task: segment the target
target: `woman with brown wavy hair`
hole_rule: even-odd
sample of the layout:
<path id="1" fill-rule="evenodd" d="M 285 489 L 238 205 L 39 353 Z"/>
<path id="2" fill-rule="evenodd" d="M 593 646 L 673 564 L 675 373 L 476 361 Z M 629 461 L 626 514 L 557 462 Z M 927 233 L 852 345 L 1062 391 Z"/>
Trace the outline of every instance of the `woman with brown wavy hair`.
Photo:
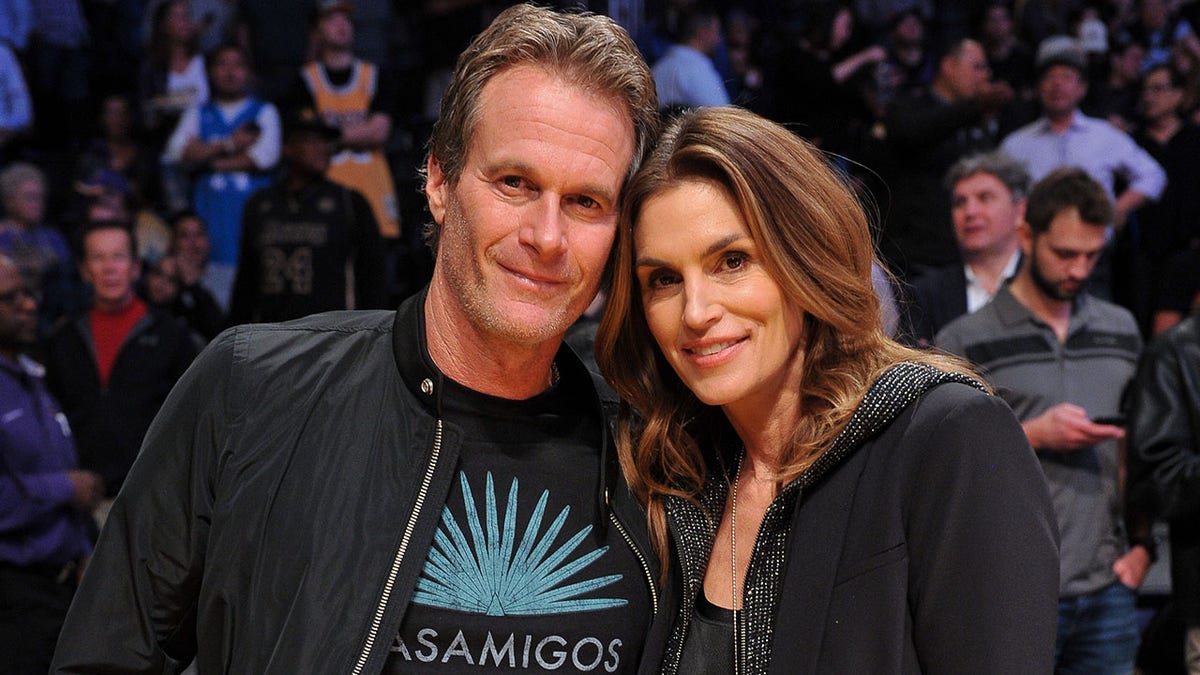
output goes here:
<path id="1" fill-rule="evenodd" d="M 909 349 L 885 337 L 870 279 L 874 256 L 865 214 L 856 199 L 813 147 L 772 122 L 736 108 L 706 108 L 675 118 L 626 189 L 611 292 L 597 339 L 598 362 L 624 402 L 617 432 L 620 457 L 631 487 L 647 507 L 648 520 L 662 558 L 670 561 L 667 607 L 677 613 L 662 671 L 669 673 L 936 673 L 1049 673 L 1053 659 L 1057 592 L 1057 536 L 1044 478 L 1014 416 L 958 360 Z"/>

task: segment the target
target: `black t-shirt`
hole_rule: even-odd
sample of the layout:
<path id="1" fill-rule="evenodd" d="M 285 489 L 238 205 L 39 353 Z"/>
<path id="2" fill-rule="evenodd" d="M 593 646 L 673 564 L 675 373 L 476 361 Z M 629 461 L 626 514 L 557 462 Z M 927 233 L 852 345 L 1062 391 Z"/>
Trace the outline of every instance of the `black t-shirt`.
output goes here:
<path id="1" fill-rule="evenodd" d="M 696 606 L 689 624 L 687 635 L 681 654 L 678 672 L 697 675 L 734 673 L 733 646 L 733 611 L 709 602 L 702 588 L 696 600 Z"/>
<path id="2" fill-rule="evenodd" d="M 598 500 L 600 455 L 596 443 L 602 423 L 584 373 L 573 382 L 568 377 L 547 392 L 526 401 L 512 401 L 480 394 L 448 382 L 443 397 L 445 420 L 461 429 L 464 439 L 457 477 L 443 510 L 442 520 L 417 587 L 387 661 L 384 673 L 615 673 L 635 673 L 650 620 L 649 590 L 642 566 L 618 529 L 610 524 Z"/>

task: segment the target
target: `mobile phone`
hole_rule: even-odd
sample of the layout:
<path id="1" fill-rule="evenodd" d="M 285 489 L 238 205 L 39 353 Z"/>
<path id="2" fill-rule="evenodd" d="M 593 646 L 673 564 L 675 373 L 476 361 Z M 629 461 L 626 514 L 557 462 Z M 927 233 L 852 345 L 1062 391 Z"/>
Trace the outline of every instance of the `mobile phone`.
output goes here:
<path id="1" fill-rule="evenodd" d="M 1108 415 L 1092 418 L 1092 422 L 1099 424 L 1119 426 L 1125 426 L 1127 423 L 1127 419 L 1125 415 L 1121 414 L 1115 414 L 1113 415 Z"/>

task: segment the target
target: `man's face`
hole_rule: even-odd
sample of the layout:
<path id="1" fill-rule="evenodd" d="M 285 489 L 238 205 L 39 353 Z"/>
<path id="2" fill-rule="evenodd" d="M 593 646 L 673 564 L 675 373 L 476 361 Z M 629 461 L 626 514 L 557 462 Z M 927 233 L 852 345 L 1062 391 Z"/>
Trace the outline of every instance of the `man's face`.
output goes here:
<path id="1" fill-rule="evenodd" d="M 1058 117 L 1073 112 L 1086 93 L 1087 89 L 1086 83 L 1080 73 L 1074 68 L 1068 65 L 1056 64 L 1048 67 L 1039 81 L 1038 87 L 1039 95 L 1044 111 L 1049 117 Z"/>
<path id="2" fill-rule="evenodd" d="M 24 347 L 34 343 L 36 335 L 36 302 L 15 266 L 8 264 L 0 264 L 0 353 L 5 353 L 11 356 Z"/>
<path id="3" fill-rule="evenodd" d="M 1155 121 L 1175 115 L 1183 99 L 1183 89 L 1173 86 L 1169 73 L 1161 69 L 1155 69 L 1147 74 L 1142 85 L 1141 99 L 1144 115 L 1148 120 Z"/>
<path id="4" fill-rule="evenodd" d="M 1138 44 L 1134 43 L 1129 45 L 1122 51 L 1113 54 L 1110 60 L 1111 68 L 1117 72 L 1118 76 L 1125 82 L 1132 82 L 1137 80 L 1145 58 L 1145 50 Z"/>
<path id="5" fill-rule="evenodd" d="M 39 180 L 25 180 L 18 184 L 16 188 L 6 201 L 5 206 L 9 217 L 18 222 L 30 227 L 40 224 L 44 216 L 46 195 L 44 186 Z"/>
<path id="6" fill-rule="evenodd" d="M 1014 201 L 1012 193 L 1001 180 L 989 173 L 976 173 L 957 182 L 952 190 L 952 219 L 959 247 L 966 258 L 976 255 L 1015 250 L 1017 242 L 1017 226 L 1024 213 L 1024 201 Z"/>
<path id="7" fill-rule="evenodd" d="M 283 152 L 291 170 L 297 171 L 304 175 L 313 176 L 323 175 L 329 167 L 335 147 L 333 142 L 318 132 L 302 131 L 293 134 L 284 145 Z"/>
<path id="8" fill-rule="evenodd" d="M 1008 37 L 1013 31 L 1013 21 L 1009 9 L 1003 5 L 991 4 L 985 9 L 985 16 L 982 28 L 982 34 L 985 39 L 998 41 Z"/>
<path id="9" fill-rule="evenodd" d="M 322 46 L 337 49 L 347 49 L 351 47 L 354 39 L 354 29 L 352 20 L 347 12 L 334 10 L 324 14 L 318 22 L 318 31 Z"/>
<path id="10" fill-rule="evenodd" d="M 183 218 L 175 225 L 173 245 L 174 252 L 180 256 L 196 262 L 206 262 L 210 252 L 210 241 L 204 224 L 196 217 L 188 216 Z"/>
<path id="11" fill-rule="evenodd" d="M 1109 227 L 1086 223 L 1080 219 L 1077 209 L 1073 207 L 1060 212 L 1053 219 L 1048 230 L 1038 235 L 1033 235 L 1026 223 L 1020 227 L 1021 245 L 1026 254 L 1032 281 L 1039 292 L 1049 299 L 1064 302 L 1073 300 L 1083 289 L 1095 266 L 1106 240 Z"/>
<path id="12" fill-rule="evenodd" d="M 990 71 L 984 51 L 980 45 L 974 42 L 970 42 L 963 45 L 961 52 L 958 56 L 947 58 L 943 64 L 943 74 L 956 101 L 974 97 L 988 81 Z"/>
<path id="13" fill-rule="evenodd" d="M 430 159 L 426 189 L 432 216 L 442 226 L 430 296 L 440 305 L 429 309 L 448 317 L 457 330 L 484 343 L 535 346 L 560 337 L 582 313 L 597 293 L 615 233 L 618 194 L 633 155 L 634 135 L 631 119 L 614 101 L 599 98 L 535 66 L 515 66 L 493 77 L 481 91 L 481 112 L 458 182 L 451 185 L 435 158 Z"/>
<path id="14" fill-rule="evenodd" d="M 84 256 L 81 266 L 81 276 L 94 288 L 94 304 L 101 309 L 118 309 L 125 306 L 133 296 L 133 285 L 138 277 L 138 268 L 129 233 L 119 228 L 106 228 L 90 231 L 85 237 L 83 244 Z"/>
<path id="15" fill-rule="evenodd" d="M 210 69 L 209 75 L 213 91 L 217 97 L 231 100 L 241 98 L 247 93 L 250 77 L 250 71 L 240 51 L 226 48 L 221 51 L 215 58 Z"/>

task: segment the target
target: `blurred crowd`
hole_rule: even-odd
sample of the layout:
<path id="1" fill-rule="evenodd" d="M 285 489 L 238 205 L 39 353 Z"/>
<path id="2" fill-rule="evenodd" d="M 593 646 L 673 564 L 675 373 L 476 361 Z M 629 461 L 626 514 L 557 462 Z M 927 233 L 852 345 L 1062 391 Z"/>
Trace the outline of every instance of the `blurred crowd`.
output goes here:
<path id="1" fill-rule="evenodd" d="M 46 384 L 69 418 L 82 465 L 70 475 L 74 501 L 103 518 L 104 504 L 116 493 L 154 413 L 193 356 L 222 329 L 241 322 L 285 320 L 324 310 L 392 307 L 425 284 L 433 263 L 422 237 L 426 216 L 420 178 L 423 150 L 453 58 L 508 2 L 493 0 L 0 0 L 0 251 L 21 275 L 0 297 L 0 310 L 19 306 L 37 314 L 32 343 L 21 350 L 46 369 Z M 654 70 L 663 110 L 733 103 L 778 121 L 824 150 L 872 211 L 882 263 L 881 292 L 895 299 L 888 319 L 896 337 L 928 345 L 937 329 L 914 289 L 940 269 L 983 258 L 955 227 L 960 203 L 946 172 L 964 158 L 1001 149 L 1037 180 L 1061 164 L 1081 165 L 1106 188 L 1116 207 L 1116 228 L 1090 281 L 1090 292 L 1128 308 L 1146 340 L 1189 316 L 1200 289 L 1200 89 L 1200 3 L 1175 0 L 732 0 L 711 4 L 689 0 L 554 2 L 610 15 L 628 27 Z M 995 268 L 998 280 L 1013 275 L 1019 258 L 1011 232 Z"/>

